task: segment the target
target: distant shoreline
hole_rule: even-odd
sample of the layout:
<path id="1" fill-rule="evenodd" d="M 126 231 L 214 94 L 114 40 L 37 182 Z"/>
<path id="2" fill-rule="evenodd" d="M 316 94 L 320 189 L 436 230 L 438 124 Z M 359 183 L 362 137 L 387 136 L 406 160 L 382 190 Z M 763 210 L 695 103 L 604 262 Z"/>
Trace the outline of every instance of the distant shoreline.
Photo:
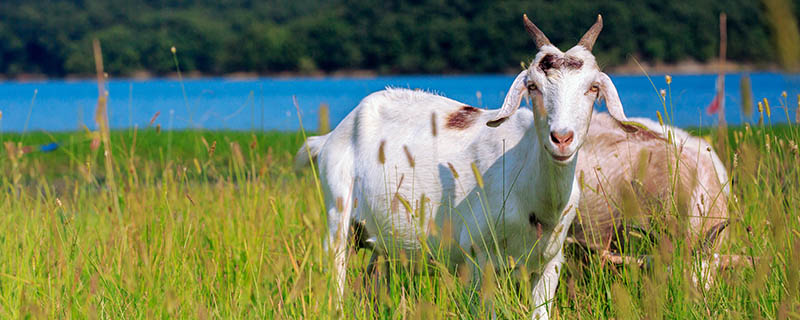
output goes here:
<path id="1" fill-rule="evenodd" d="M 302 78 L 322 79 L 329 78 L 374 78 L 384 76 L 407 76 L 430 75 L 455 76 L 475 74 L 466 72 L 449 72 L 438 74 L 408 74 L 380 73 L 373 70 L 339 70 L 331 72 L 316 71 L 312 72 L 280 72 L 272 73 L 238 72 L 223 74 L 206 74 L 199 72 L 185 72 L 180 75 L 185 79 L 198 79 L 219 78 L 235 80 L 247 80 L 263 78 L 285 79 Z M 631 75 L 644 75 L 643 69 L 650 75 L 670 74 L 675 75 L 693 75 L 716 74 L 720 71 L 716 60 L 705 63 L 693 61 L 686 61 L 672 64 L 639 62 L 641 67 L 632 60 L 625 64 L 607 67 L 601 67 L 604 72 L 614 75 L 626 76 Z M 79 81 L 96 79 L 96 74 L 73 74 L 62 77 L 49 77 L 43 74 L 33 73 L 24 73 L 11 77 L 0 74 L 0 82 L 5 81 L 30 82 L 52 80 Z M 731 62 L 727 62 L 725 66 L 725 73 L 758 72 L 793 72 L 781 69 L 776 64 L 755 64 Z M 143 80 L 158 79 L 178 79 L 178 73 L 157 74 L 147 71 L 138 71 L 125 76 L 119 76 L 109 75 L 110 78 L 117 79 Z M 495 74 L 515 74 L 515 70 L 507 70 Z"/>

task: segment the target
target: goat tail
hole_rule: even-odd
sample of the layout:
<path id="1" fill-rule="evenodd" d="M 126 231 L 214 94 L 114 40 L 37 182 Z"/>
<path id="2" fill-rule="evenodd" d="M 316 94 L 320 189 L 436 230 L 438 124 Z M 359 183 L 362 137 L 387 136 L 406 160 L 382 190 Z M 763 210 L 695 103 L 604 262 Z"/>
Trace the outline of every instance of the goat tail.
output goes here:
<path id="1" fill-rule="evenodd" d="M 328 134 L 320 136 L 314 136 L 308 137 L 306 141 L 300 148 L 297 153 L 295 157 L 295 162 L 294 169 L 299 170 L 309 165 L 310 165 L 311 161 L 315 161 L 323 146 L 327 140 Z"/>

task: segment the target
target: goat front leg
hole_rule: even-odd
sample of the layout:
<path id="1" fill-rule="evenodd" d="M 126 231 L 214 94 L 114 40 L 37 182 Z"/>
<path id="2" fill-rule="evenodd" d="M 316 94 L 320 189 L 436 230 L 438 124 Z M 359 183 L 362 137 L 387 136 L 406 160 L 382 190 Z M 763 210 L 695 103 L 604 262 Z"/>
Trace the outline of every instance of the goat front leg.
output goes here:
<path id="1" fill-rule="evenodd" d="M 531 319 L 549 319 L 550 313 L 559 279 L 560 271 L 564 262 L 563 253 L 560 249 L 557 254 L 546 264 L 544 269 L 533 288 L 532 297 L 534 304 L 534 311 Z"/>

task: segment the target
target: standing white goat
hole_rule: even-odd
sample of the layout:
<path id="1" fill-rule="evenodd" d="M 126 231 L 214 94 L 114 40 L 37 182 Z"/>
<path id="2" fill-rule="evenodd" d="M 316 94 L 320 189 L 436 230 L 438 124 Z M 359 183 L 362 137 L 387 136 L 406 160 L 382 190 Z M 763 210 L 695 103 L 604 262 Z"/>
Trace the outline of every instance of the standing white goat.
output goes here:
<path id="1" fill-rule="evenodd" d="M 508 256 L 534 273 L 534 318 L 547 318 L 563 261 L 562 250 L 564 241 L 578 205 L 579 188 L 575 178 L 577 153 L 584 141 L 595 101 L 604 97 L 609 110 L 618 122 L 626 120 L 616 89 L 608 76 L 600 71 L 591 50 L 602 27 L 601 16 L 576 45 L 564 53 L 554 46 L 544 34 L 524 15 L 524 24 L 539 50 L 530 67 L 515 78 L 500 110 L 485 111 L 435 94 L 401 89 L 389 89 L 368 95 L 330 134 L 310 138 L 298 153 L 297 160 L 301 165 L 317 157 L 328 216 L 327 248 L 333 250 L 339 297 L 344 291 L 348 236 L 355 225 L 362 227 L 367 242 L 379 253 L 418 252 L 424 241 L 429 248 L 449 250 L 451 266 L 469 263 L 464 253 L 474 256 L 473 279 L 480 278 L 480 269 L 491 262 L 494 266 L 508 267 Z M 532 110 L 518 109 L 524 96 L 531 97 Z"/>

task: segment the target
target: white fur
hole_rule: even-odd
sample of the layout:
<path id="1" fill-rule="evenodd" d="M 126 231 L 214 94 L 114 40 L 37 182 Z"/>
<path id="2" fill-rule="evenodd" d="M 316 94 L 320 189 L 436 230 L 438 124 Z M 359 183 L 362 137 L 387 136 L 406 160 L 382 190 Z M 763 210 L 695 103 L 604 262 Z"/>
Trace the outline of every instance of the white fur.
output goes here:
<path id="1" fill-rule="evenodd" d="M 316 155 L 328 214 L 328 237 L 325 246 L 335 254 L 335 268 L 339 296 L 344 293 L 348 235 L 353 223 L 362 223 L 376 252 L 391 255 L 401 252 L 413 255 L 425 244 L 436 255 L 448 253 L 450 266 L 466 264 L 472 267 L 474 279 L 480 279 L 482 269 L 490 262 L 499 269 L 524 266 L 534 274 L 534 318 L 548 318 L 563 259 L 562 246 L 578 205 L 579 189 L 575 176 L 576 155 L 587 132 L 594 102 L 602 94 L 621 121 L 625 120 L 616 91 L 608 76 L 600 72 L 591 53 L 581 46 L 574 47 L 565 53 L 550 45 L 542 47 L 530 67 L 517 76 L 501 109 L 491 111 L 479 110 L 467 128 L 448 128 L 448 119 L 461 110 L 464 104 L 438 95 L 402 89 L 388 89 L 369 95 L 329 134 L 308 141 L 298 154 L 297 162 L 301 164 Z M 544 55 L 570 56 L 584 61 L 581 68 L 544 71 L 537 67 Z M 550 131 L 574 131 L 574 140 L 568 147 L 559 147 L 550 140 Z M 525 109 L 517 110 L 523 97 L 531 98 L 533 111 Z M 479 185 L 473 167 L 477 170 L 484 183 L 483 189 Z M 417 212 L 408 212 L 403 202 L 407 203 Z M 413 158 L 414 167 L 408 160 L 406 149 Z M 489 122 L 502 123 L 496 127 L 486 126 Z M 382 151 L 386 163 L 378 162 Z M 532 213 L 538 223 L 530 223 Z M 510 256 L 517 265 L 509 266 Z M 425 215 L 420 217 L 420 207 Z"/>

